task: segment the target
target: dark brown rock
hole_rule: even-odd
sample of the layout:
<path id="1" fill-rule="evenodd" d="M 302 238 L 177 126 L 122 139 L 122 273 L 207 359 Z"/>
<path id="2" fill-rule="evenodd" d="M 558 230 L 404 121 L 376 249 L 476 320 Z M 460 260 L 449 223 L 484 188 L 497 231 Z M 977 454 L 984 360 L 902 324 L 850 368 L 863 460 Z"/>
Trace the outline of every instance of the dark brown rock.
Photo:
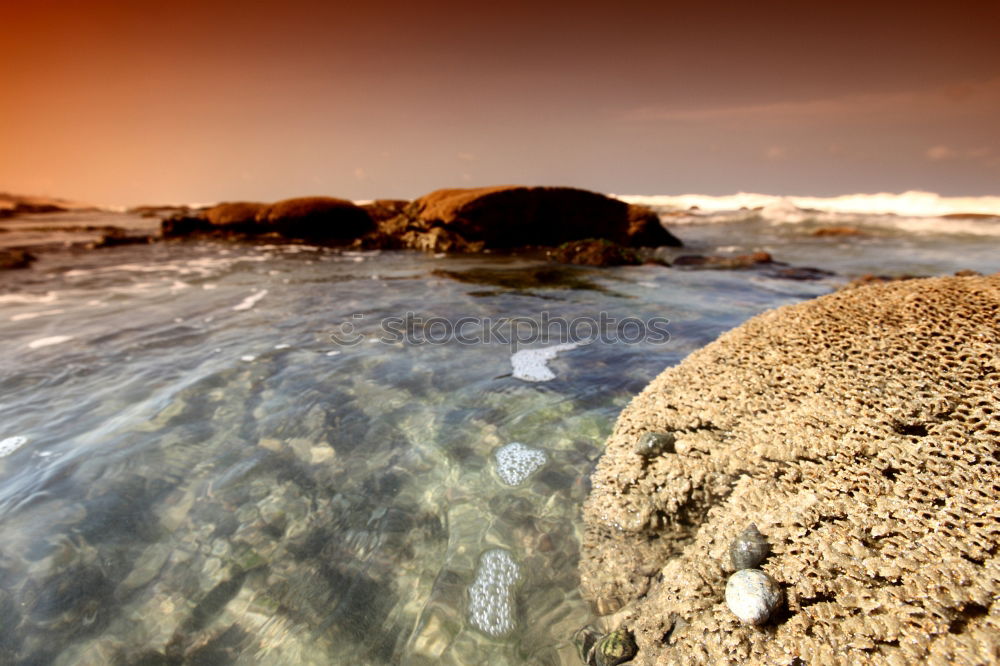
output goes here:
<path id="1" fill-rule="evenodd" d="M 409 200 L 387 199 L 380 199 L 361 205 L 361 206 L 369 215 L 376 224 L 392 219 L 402 214 L 410 202 Z"/>
<path id="2" fill-rule="evenodd" d="M 531 245 L 554 246 L 569 241 L 591 238 L 605 238 L 627 246 L 680 246 L 680 241 L 664 228 L 653 211 L 644 207 L 635 207 L 603 195 L 574 188 L 554 187 L 495 186 L 479 188 L 438 190 L 416 200 L 407 206 L 402 216 L 381 227 L 387 233 L 398 232 L 398 227 L 424 232 L 434 228 L 442 228 L 458 234 L 470 243 L 482 242 L 485 248 L 509 249 Z"/>
<path id="3" fill-rule="evenodd" d="M 214 227 L 224 227 L 236 231 L 243 231 L 247 233 L 255 233 L 258 228 L 258 218 L 269 205 L 256 202 L 224 202 L 211 207 L 203 212 L 202 216 Z"/>
<path id="4" fill-rule="evenodd" d="M 756 252 L 749 254 L 737 255 L 732 257 L 691 255 L 684 255 L 677 257 L 673 260 L 673 265 L 682 267 L 718 269 L 737 269 L 750 268 L 760 265 L 774 262 L 771 256 L 768 252 Z"/>
<path id="5" fill-rule="evenodd" d="M 166 238 L 191 237 L 206 237 L 230 239 L 246 239 L 266 235 L 326 244 L 341 244 L 349 242 L 373 231 L 375 227 L 372 219 L 366 211 L 350 201 L 328 197 L 305 197 L 285 200 L 270 204 L 251 202 L 228 202 L 219 204 L 197 214 L 179 214 L 166 219 L 161 225 L 162 235 Z"/>
<path id="6" fill-rule="evenodd" d="M 842 226 L 827 226 L 818 228 L 813 231 L 811 235 L 819 237 L 844 236 L 857 236 L 864 235 L 862 231 L 858 228 L 853 226 L 844 225 Z"/>
<path id="7" fill-rule="evenodd" d="M 262 231 L 275 232 L 286 238 L 292 238 L 324 243 L 350 241 L 374 230 L 375 226 L 372 219 L 366 211 L 350 201 L 329 197 L 304 197 L 279 201 L 261 210 L 256 217 L 256 222 L 262 225 Z"/>
<path id="8" fill-rule="evenodd" d="M 2 249 L 0 252 L 0 270 L 7 269 L 27 268 L 36 258 L 27 251 L 19 249 Z"/>
<path id="9" fill-rule="evenodd" d="M 583 239 L 585 240 L 567 242 L 549 252 L 549 258 L 559 263 L 596 266 L 636 265 L 642 263 L 635 251 L 605 239 Z"/>

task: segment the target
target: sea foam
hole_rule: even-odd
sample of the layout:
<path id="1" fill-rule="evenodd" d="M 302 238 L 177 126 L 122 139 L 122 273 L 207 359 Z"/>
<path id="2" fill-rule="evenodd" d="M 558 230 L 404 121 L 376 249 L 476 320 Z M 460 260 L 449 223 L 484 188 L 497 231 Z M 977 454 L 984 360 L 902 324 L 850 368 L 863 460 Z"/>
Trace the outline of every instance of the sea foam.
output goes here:
<path id="1" fill-rule="evenodd" d="M 564 343 L 558 345 L 535 349 L 527 349 L 518 351 L 511 356 L 514 377 L 525 381 L 538 382 L 553 380 L 555 375 L 547 365 L 547 362 L 555 358 L 560 351 L 567 351 L 578 347 L 579 343 Z"/>
<path id="2" fill-rule="evenodd" d="M 544 452 L 540 449 L 533 448 L 517 442 L 513 442 L 498 449 L 494 455 L 496 462 L 497 473 L 505 484 L 512 486 L 519 485 L 530 475 L 548 461 Z"/>
<path id="3" fill-rule="evenodd" d="M 14 436 L 0 440 L 0 458 L 7 457 L 24 446 L 27 442 L 27 438 L 23 436 Z"/>
<path id="4" fill-rule="evenodd" d="M 519 567 L 508 551 L 499 548 L 487 551 L 482 555 L 475 579 L 469 589 L 469 618 L 472 625 L 488 635 L 499 638 L 509 634 L 516 626 L 514 588 L 520 577 Z"/>

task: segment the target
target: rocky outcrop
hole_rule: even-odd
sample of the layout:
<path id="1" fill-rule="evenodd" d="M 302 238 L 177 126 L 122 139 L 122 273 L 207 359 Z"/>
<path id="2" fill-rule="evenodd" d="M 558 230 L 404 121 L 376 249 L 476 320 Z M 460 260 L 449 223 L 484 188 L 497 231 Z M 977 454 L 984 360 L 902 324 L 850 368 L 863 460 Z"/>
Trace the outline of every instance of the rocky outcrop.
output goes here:
<path id="1" fill-rule="evenodd" d="M 655 212 L 644 206 L 634 206 L 594 192 L 564 187 L 497 186 L 480 188 L 437 190 L 410 203 L 401 214 L 380 224 L 379 230 L 385 238 L 405 239 L 406 246 L 429 244 L 421 238 L 424 234 L 446 235 L 452 244 L 468 248 L 511 249 L 529 246 L 556 246 L 569 241 L 600 238 L 631 247 L 646 246 L 680 246 L 680 241 L 664 228 Z"/>
<path id="2" fill-rule="evenodd" d="M 163 236 L 167 238 L 187 237 L 250 238 L 267 236 L 327 244 L 346 244 L 374 230 L 374 223 L 366 211 L 350 201 L 328 197 L 304 197 L 284 200 L 271 204 L 251 202 L 229 202 L 216 205 L 195 215 L 185 214 L 165 219 L 161 227 Z"/>
<path id="3" fill-rule="evenodd" d="M 367 249 L 417 249 L 429 252 L 473 252 L 557 246 L 572 240 L 605 243 L 601 252 L 584 252 L 570 262 L 603 265 L 633 263 L 627 250 L 612 251 L 607 248 L 680 246 L 681 242 L 663 227 L 657 214 L 647 207 L 628 204 L 600 194 L 574 188 L 501 186 L 483 188 L 438 190 L 411 202 L 400 200 L 375 200 L 360 207 L 346 200 L 323 197 L 297 198 L 270 204 L 247 202 L 227 202 L 197 213 L 182 213 L 164 220 L 161 231 L 166 239 L 192 236 L 239 239 L 269 236 L 325 244 L 348 244 Z M 592 263 L 602 251 L 606 256 L 603 263 Z"/>
<path id="4" fill-rule="evenodd" d="M 622 412 L 592 479 L 594 487 L 584 509 L 585 531 L 581 565 L 581 588 L 600 613 L 617 613 L 604 623 L 633 630 L 639 651 L 634 664 L 805 664 L 992 663 L 1000 652 L 1000 528 L 996 465 L 1000 443 L 1000 275 L 926 279 L 865 286 L 770 311 L 754 318 L 661 374 Z M 760 628 L 741 622 L 725 604 L 726 579 L 733 571 L 729 544 L 752 523 L 769 543 L 770 555 L 758 566 L 782 588 L 785 604 Z M 636 444 L 650 433 L 669 433 L 674 445 L 649 453 Z"/>

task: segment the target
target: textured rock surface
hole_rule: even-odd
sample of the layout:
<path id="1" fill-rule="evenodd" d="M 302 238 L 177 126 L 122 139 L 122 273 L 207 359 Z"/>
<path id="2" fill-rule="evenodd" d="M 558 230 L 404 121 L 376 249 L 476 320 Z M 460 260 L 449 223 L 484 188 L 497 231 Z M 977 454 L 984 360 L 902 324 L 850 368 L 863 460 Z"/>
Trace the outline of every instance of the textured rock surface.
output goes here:
<path id="1" fill-rule="evenodd" d="M 613 612 L 634 631 L 639 648 L 636 664 L 703 663 L 995 663 L 1000 654 L 1000 476 L 997 471 L 1000 448 L 1000 276 L 916 280 L 857 288 L 761 314 L 661 374 L 622 412 L 593 478 L 593 490 L 586 504 L 581 580 L 584 593 L 603 612 Z M 785 590 L 786 604 L 764 628 L 741 625 L 724 604 L 730 541 L 752 521 L 766 534 L 773 552 L 761 567 Z M 635 441 L 651 430 L 677 433 L 676 452 L 645 459 L 634 451 Z"/>

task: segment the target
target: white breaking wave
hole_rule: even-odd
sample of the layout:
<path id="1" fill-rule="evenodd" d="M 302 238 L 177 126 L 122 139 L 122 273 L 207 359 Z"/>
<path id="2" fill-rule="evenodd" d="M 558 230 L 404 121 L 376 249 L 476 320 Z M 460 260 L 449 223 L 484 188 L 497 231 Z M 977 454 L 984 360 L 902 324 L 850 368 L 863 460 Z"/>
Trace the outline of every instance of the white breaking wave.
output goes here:
<path id="1" fill-rule="evenodd" d="M 833 197 L 786 196 L 742 192 L 730 195 L 716 196 L 696 194 L 670 195 L 612 195 L 624 201 L 682 211 L 694 208 L 708 212 L 737 211 L 741 209 L 786 209 L 790 207 L 828 212 L 873 215 L 889 214 L 914 217 L 936 217 L 961 214 L 978 214 L 1000 216 L 1000 196 L 956 197 L 945 197 L 935 193 L 920 191 L 909 191 L 902 193 L 850 194 Z"/>
<path id="2" fill-rule="evenodd" d="M 828 198 L 796 196 L 780 196 L 750 193 L 716 196 L 692 194 L 678 195 L 626 195 L 617 197 L 625 202 L 647 205 L 658 211 L 668 226 L 696 225 L 718 223 L 735 223 L 762 219 L 775 224 L 795 224 L 807 222 L 829 225 L 863 225 L 893 229 L 916 233 L 934 233 L 967 234 L 981 236 L 1000 236 L 1000 197 L 991 196 L 971 197 L 943 197 L 933 193 L 912 191 L 901 194 L 854 194 Z"/>

